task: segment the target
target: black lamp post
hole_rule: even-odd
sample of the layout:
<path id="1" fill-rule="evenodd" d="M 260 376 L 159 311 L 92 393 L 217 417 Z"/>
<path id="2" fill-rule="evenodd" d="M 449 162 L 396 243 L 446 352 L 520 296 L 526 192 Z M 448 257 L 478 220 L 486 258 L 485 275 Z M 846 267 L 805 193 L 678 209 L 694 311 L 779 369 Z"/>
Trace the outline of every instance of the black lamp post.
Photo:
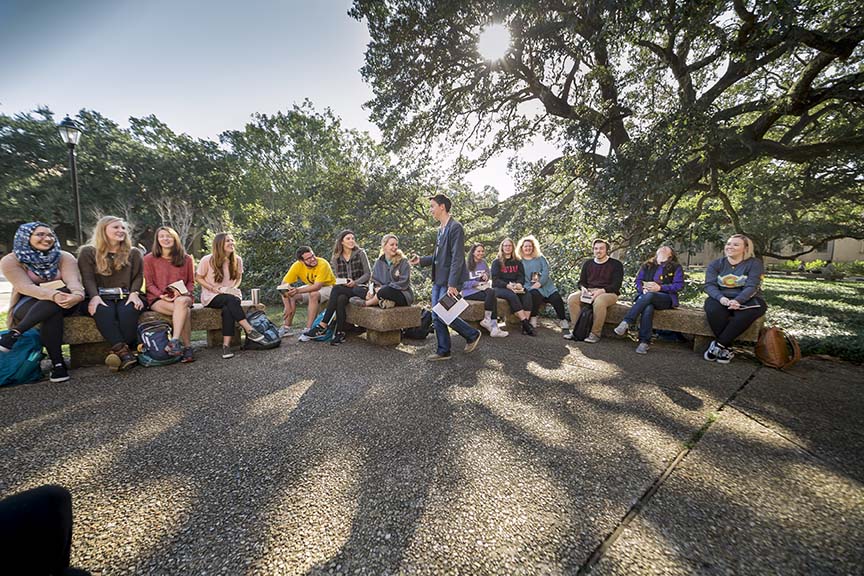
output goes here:
<path id="1" fill-rule="evenodd" d="M 69 158 L 75 204 L 76 226 L 76 235 L 78 246 L 83 245 L 80 199 L 78 187 L 75 151 L 75 147 L 79 140 L 83 130 L 77 122 L 66 116 L 62 122 L 57 126 L 61 137 L 68 146 L 69 150 Z"/>

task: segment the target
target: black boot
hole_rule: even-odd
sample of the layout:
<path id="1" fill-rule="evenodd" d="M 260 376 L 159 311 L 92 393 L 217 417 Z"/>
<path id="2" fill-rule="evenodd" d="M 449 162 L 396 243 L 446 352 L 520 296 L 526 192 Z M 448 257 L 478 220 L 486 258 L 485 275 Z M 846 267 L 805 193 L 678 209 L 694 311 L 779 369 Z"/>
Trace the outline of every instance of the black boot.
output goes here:
<path id="1" fill-rule="evenodd" d="M 529 319 L 524 319 L 526 320 L 522 320 L 522 335 L 535 336 L 534 328 L 532 327 Z"/>

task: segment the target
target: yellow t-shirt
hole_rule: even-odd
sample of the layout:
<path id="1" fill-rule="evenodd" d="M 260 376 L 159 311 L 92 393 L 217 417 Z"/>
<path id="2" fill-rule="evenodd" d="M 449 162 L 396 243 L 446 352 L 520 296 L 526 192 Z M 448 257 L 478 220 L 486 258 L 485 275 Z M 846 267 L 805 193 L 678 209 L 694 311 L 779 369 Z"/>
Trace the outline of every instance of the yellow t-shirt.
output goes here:
<path id="1" fill-rule="evenodd" d="M 329 263 L 324 259 L 319 257 L 317 260 L 317 265 L 313 268 L 308 267 L 305 263 L 296 260 L 282 279 L 282 284 L 292 284 L 300 280 L 309 285 L 318 282 L 322 282 L 324 286 L 330 286 L 335 284 L 336 279 Z"/>

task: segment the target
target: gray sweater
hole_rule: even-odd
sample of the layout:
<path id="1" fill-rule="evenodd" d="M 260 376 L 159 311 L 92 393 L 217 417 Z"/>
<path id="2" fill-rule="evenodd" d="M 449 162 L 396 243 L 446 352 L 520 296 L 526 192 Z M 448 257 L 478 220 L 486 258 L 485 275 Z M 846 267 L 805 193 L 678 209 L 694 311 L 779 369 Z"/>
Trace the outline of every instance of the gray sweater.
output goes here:
<path id="1" fill-rule="evenodd" d="M 372 281 L 376 288 L 387 286 L 400 291 L 405 297 L 408 305 L 412 305 L 414 298 L 413 291 L 411 287 L 410 278 L 411 267 L 407 259 L 403 258 L 396 266 L 391 266 L 383 255 L 376 260 L 372 273 Z"/>
<path id="2" fill-rule="evenodd" d="M 763 266 L 761 261 L 755 258 L 751 258 L 743 261 L 733 267 L 725 256 L 711 262 L 706 269 L 705 278 L 705 290 L 711 298 L 720 301 L 723 297 L 736 300 L 741 304 L 745 304 L 754 297 L 761 297 L 761 283 L 763 275 Z"/>

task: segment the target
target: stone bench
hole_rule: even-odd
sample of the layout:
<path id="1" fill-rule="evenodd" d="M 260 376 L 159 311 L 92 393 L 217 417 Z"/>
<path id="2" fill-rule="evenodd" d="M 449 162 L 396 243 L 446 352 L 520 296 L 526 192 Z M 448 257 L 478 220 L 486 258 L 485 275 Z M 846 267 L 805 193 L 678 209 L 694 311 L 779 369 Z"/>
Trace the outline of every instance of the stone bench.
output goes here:
<path id="1" fill-rule="evenodd" d="M 655 310 L 652 329 L 673 331 L 694 336 L 693 349 L 698 352 L 703 352 L 715 337 L 708 323 L 704 311 L 701 307 L 682 306 L 677 308 L 665 310 Z M 621 322 L 630 308 L 630 303 L 619 302 L 608 308 L 605 324 L 616 326 Z M 755 343 L 758 339 L 760 331 L 764 323 L 764 315 L 753 323 L 743 334 L 739 336 L 737 340 Z"/>
<path id="2" fill-rule="evenodd" d="M 468 307 L 460 314 L 460 318 L 470 323 L 479 323 L 484 317 L 484 301 L 478 301 L 468 300 Z M 511 312 L 508 302 L 505 299 L 497 298 L 497 317 L 499 321 L 504 320 L 507 324 L 518 325 L 522 322 Z"/>
<path id="3" fill-rule="evenodd" d="M 63 341 L 69 344 L 72 368 L 103 363 L 105 357 L 110 350 L 110 346 L 104 340 L 93 319 L 87 316 L 73 316 L 64 319 L 64 330 Z M 222 321 L 220 309 L 208 308 L 197 302 L 193 307 L 191 317 L 192 330 L 207 330 L 207 347 L 222 347 Z M 171 323 L 171 317 L 163 315 L 153 311 L 147 311 L 142 314 L 139 321 L 144 321 L 154 316 L 162 318 Z M 242 304 L 245 313 L 254 308 L 251 301 L 245 299 Z M 231 342 L 236 345 L 240 342 L 239 326 Z M 264 305 L 258 304 L 257 309 L 263 309 Z"/>
<path id="4" fill-rule="evenodd" d="M 389 309 L 382 309 L 378 307 L 367 307 L 348 305 L 346 309 L 346 322 L 365 328 L 368 341 L 379 346 L 395 346 L 400 343 L 402 329 L 417 327 L 421 325 L 422 306 L 399 306 Z"/>

